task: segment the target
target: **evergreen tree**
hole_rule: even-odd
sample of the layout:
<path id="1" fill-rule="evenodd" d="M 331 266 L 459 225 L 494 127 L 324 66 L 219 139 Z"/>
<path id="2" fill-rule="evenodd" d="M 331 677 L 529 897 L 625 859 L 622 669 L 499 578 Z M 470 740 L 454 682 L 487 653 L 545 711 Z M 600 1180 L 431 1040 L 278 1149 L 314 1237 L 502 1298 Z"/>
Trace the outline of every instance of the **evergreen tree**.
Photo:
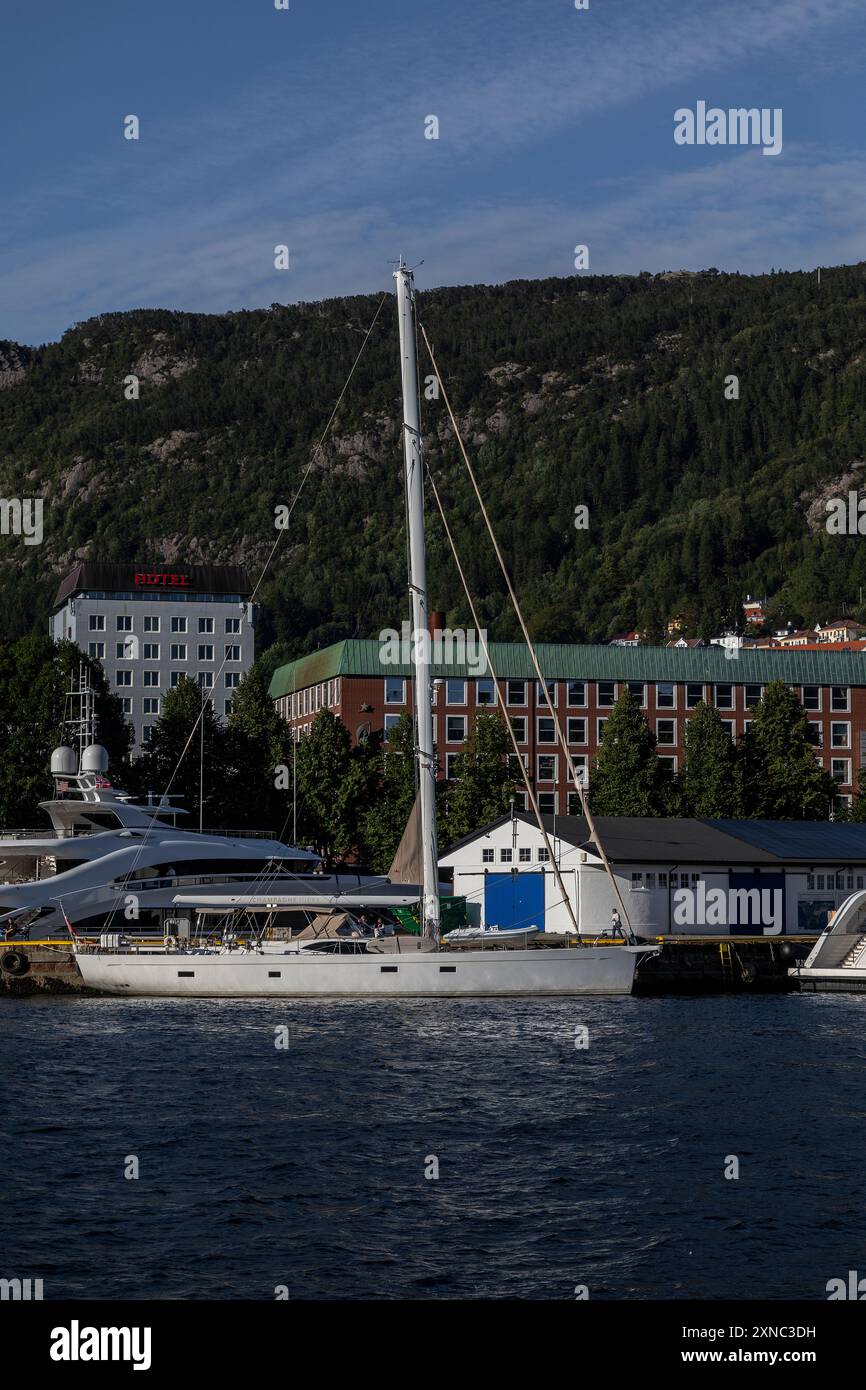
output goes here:
<path id="1" fill-rule="evenodd" d="M 349 731 L 338 717 L 324 708 L 316 715 L 308 735 L 301 739 L 296 749 L 296 785 L 297 789 L 299 838 L 315 850 L 329 869 L 358 847 L 360 823 L 366 808 L 363 802 L 364 786 L 352 775 L 354 758 Z"/>
<path id="2" fill-rule="evenodd" d="M 416 785 L 414 758 L 414 727 L 411 715 L 404 712 L 389 732 L 387 742 L 370 742 L 368 760 L 372 784 L 361 785 L 360 797 L 369 803 L 361 821 L 365 857 L 375 873 L 387 873 L 400 842 L 415 801 Z M 359 758 L 359 773 L 364 780 L 364 760 Z"/>
<path id="3" fill-rule="evenodd" d="M 63 727 L 64 717 L 74 713 L 67 706 L 67 693 L 84 665 L 95 697 L 96 737 L 108 750 L 110 775 L 122 784 L 133 731 L 123 717 L 120 700 L 110 693 L 102 667 L 69 642 L 55 643 L 42 634 L 0 644 L 0 825 L 8 827 L 37 827 L 45 820 L 37 804 L 54 793 L 50 773 L 50 755 L 53 748 L 70 737 Z"/>
<path id="4" fill-rule="evenodd" d="M 200 818 L 205 827 L 218 828 L 225 825 L 230 777 L 226 732 L 217 719 L 211 699 L 203 697 L 202 688 L 187 676 L 183 676 L 163 697 L 161 712 L 154 725 L 150 741 L 135 770 L 140 790 L 181 797 L 180 803 L 189 814 L 184 820 L 189 829 L 197 828 Z M 203 719 L 204 757 L 203 804 L 200 808 L 200 778 L 202 729 L 198 722 L 200 714 Z"/>
<path id="5" fill-rule="evenodd" d="M 744 814 L 752 818 L 806 820 L 827 818 L 835 798 L 835 785 L 829 774 L 822 769 L 815 756 L 814 746 L 809 737 L 807 716 L 793 692 L 780 680 L 767 684 L 748 730 L 740 742 L 739 753 L 742 770 Z"/>
<path id="6" fill-rule="evenodd" d="M 482 709 L 476 711 L 471 735 L 466 750 L 455 759 L 454 785 L 446 793 L 446 814 L 442 838 L 444 843 L 450 843 L 504 814 L 508 810 L 516 785 L 510 761 L 512 747 L 509 733 L 500 712 Z"/>
<path id="7" fill-rule="evenodd" d="M 742 798 L 740 786 L 740 769 L 734 744 L 726 730 L 718 711 L 712 706 L 702 702 L 696 706 L 685 726 L 685 761 L 679 785 L 682 815 L 698 818 L 735 818 L 742 814 Z"/>
<path id="8" fill-rule="evenodd" d="M 594 760 L 589 787 L 590 808 L 595 815 L 628 816 L 662 816 L 669 813 L 671 797 L 670 778 L 657 755 L 655 738 L 628 687 L 624 686 L 615 707 L 606 722 L 603 740 Z"/>
<path id="9" fill-rule="evenodd" d="M 267 830 L 280 839 L 291 822 L 293 800 L 292 775 L 293 766 L 291 730 L 285 720 L 281 718 L 268 694 L 267 675 L 257 663 L 243 678 L 235 691 L 228 718 L 227 755 L 231 771 L 226 796 L 226 813 L 231 827 Z"/>

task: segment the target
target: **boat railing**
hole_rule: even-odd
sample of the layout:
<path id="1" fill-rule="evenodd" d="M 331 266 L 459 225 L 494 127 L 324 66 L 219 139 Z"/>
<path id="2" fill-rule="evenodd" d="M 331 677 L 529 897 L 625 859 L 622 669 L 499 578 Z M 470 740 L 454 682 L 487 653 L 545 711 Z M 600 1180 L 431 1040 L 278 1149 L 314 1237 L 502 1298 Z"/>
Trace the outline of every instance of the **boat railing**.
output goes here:
<path id="1" fill-rule="evenodd" d="M 86 835 L 93 832 L 76 832 L 70 827 L 59 829 L 54 829 L 47 827 L 43 829 L 30 829 L 4 830 L 0 835 L 0 839 L 7 840 L 46 840 L 55 839 L 59 840 L 73 838 L 78 834 Z"/>
<path id="2" fill-rule="evenodd" d="M 276 840 L 278 836 L 272 831 L 204 827 L 202 834 L 217 836 L 228 838 L 244 838 L 268 840 Z"/>

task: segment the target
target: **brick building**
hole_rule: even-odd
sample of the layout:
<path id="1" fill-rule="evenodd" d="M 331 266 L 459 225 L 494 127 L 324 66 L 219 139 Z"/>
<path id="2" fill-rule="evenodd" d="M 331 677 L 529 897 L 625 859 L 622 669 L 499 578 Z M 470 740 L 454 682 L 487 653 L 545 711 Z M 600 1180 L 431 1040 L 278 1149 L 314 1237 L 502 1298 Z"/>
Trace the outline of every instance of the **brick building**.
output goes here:
<path id="1" fill-rule="evenodd" d="M 806 710 L 816 741 L 816 756 L 839 784 L 840 800 L 851 801 L 858 768 L 866 763 L 866 652 L 744 649 L 731 653 L 722 648 L 623 647 L 540 644 L 537 657 L 552 690 L 557 722 L 563 727 L 577 767 L 589 768 L 623 684 L 628 683 L 657 739 L 658 751 L 676 773 L 682 767 L 685 725 L 693 708 L 702 700 L 715 704 L 734 739 L 744 732 L 766 683 L 780 679 L 790 685 Z M 319 709 L 326 708 L 341 718 L 356 741 L 376 731 L 386 732 L 412 704 L 411 665 L 383 665 L 377 640 L 346 640 L 277 669 L 269 689 L 279 712 L 300 736 L 308 731 Z M 533 776 L 542 811 L 549 814 L 576 814 L 578 796 L 567 784 L 567 773 L 543 695 L 540 699 L 527 650 L 519 643 L 490 643 L 490 652 L 527 767 Z M 464 666 L 434 664 L 434 715 L 440 772 L 449 776 L 470 732 L 476 708 L 497 706 L 493 683 Z"/>

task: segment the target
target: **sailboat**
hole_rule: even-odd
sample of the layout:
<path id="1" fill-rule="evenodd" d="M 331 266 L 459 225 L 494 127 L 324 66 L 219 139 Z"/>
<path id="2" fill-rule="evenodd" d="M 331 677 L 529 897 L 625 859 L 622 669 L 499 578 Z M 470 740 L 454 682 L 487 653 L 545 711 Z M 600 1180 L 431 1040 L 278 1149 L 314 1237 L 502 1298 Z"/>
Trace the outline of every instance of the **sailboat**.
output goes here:
<path id="1" fill-rule="evenodd" d="M 175 906 L 194 911 L 200 920 L 218 915 L 225 925 L 221 945 L 207 945 L 204 935 L 157 949 L 103 937 L 98 947 L 76 942 L 77 962 L 86 986 L 113 994 L 206 997 L 273 996 L 303 999 L 318 997 L 453 997 L 618 995 L 631 993 L 638 964 L 658 948 L 628 942 L 599 946 L 509 948 L 498 942 L 452 951 L 441 940 L 435 804 L 435 752 L 429 643 L 413 642 L 414 687 L 421 861 L 420 936 L 362 940 L 323 937 L 283 942 L 264 941 L 262 932 L 245 937 L 236 929 L 254 912 L 272 919 L 288 908 L 287 897 L 272 889 L 259 894 L 179 894 Z M 409 585 L 415 634 L 428 632 L 428 611 L 414 275 L 401 259 L 395 270 L 403 405 L 402 427 L 409 544 Z M 330 896 L 318 903 L 311 893 L 307 906 L 333 907 Z"/>

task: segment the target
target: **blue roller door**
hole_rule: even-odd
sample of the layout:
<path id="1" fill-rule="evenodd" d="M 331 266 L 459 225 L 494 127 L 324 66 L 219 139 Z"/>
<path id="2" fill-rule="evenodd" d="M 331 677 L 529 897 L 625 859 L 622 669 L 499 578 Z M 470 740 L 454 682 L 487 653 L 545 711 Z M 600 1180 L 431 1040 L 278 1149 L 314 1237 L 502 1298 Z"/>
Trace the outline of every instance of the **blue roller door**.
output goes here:
<path id="1" fill-rule="evenodd" d="M 534 925 L 540 930 L 544 930 L 544 873 L 539 871 L 530 872 L 494 873 L 486 875 L 485 888 L 485 923 L 489 926 L 495 925 L 502 929 L 524 929 Z"/>

